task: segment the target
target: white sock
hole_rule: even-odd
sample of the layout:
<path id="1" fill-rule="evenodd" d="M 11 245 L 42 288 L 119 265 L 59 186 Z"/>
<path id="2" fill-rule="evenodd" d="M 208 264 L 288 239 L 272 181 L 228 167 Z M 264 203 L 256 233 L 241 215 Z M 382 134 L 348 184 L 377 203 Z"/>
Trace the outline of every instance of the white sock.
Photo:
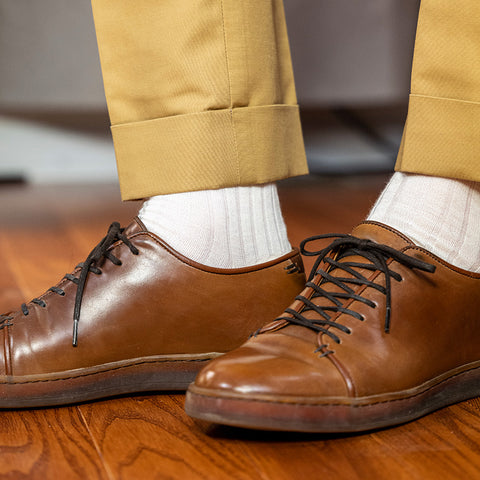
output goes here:
<path id="1" fill-rule="evenodd" d="M 181 254 L 201 264 L 221 268 L 239 268 L 258 264 L 278 257 L 290 252 L 291 247 L 287 237 L 286 227 L 281 213 L 276 184 L 268 184 L 259 186 L 238 187 L 215 190 L 208 190 L 156 196 L 145 201 L 139 213 L 139 217 L 148 229 L 160 237 Z"/>
<path id="2" fill-rule="evenodd" d="M 402 232 L 414 242 L 455 266 L 469 271 L 480 272 L 480 183 L 397 172 L 393 176 L 369 214 L 368 219 L 386 224 Z"/>

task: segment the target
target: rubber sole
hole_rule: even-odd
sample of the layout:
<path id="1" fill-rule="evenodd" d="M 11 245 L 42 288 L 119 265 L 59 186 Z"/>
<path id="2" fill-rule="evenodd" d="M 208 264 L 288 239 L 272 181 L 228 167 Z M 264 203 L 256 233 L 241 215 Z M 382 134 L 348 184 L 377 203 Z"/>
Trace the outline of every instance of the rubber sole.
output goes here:
<path id="1" fill-rule="evenodd" d="M 53 373 L 44 375 L 10 376 L 0 378 L 0 409 L 27 408 L 55 406 L 77 403 L 121 395 L 145 392 L 170 391 L 185 391 L 190 383 L 194 380 L 199 370 L 210 360 L 221 354 L 215 353 L 195 355 L 182 355 L 147 357 L 112 363 L 86 368 Z"/>
<path id="2" fill-rule="evenodd" d="M 367 398 L 340 398 L 330 402 L 325 399 L 284 397 L 263 395 L 259 398 L 202 388 L 192 384 L 187 391 L 185 407 L 187 414 L 195 418 L 231 426 L 265 430 L 328 433 L 358 432 L 393 426 L 411 421 L 439 409 L 480 395 L 480 367 L 453 375 L 436 383 L 432 382 L 407 392 L 397 392 L 387 395 L 388 399 L 381 400 L 378 396 Z"/>

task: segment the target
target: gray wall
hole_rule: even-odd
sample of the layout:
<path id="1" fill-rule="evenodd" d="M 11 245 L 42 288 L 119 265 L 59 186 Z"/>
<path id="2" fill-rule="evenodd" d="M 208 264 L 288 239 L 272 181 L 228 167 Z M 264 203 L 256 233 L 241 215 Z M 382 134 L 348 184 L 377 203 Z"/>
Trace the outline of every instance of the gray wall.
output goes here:
<path id="1" fill-rule="evenodd" d="M 304 106 L 361 105 L 380 105 L 405 101 L 408 90 L 410 65 L 418 5 L 419 0 L 284 0 L 292 46 L 299 99 Z M 105 108 L 104 96 L 89 0 L 0 0 L 0 108 L 12 110 L 100 110 Z"/>
<path id="2" fill-rule="evenodd" d="M 0 105 L 8 108 L 37 109 L 93 109 L 104 108 L 104 97 L 90 3 L 90 0 L 0 0 Z"/>
<path id="3" fill-rule="evenodd" d="M 341 105 L 355 106 L 388 104 L 406 101 L 410 82 L 411 63 L 419 4 L 419 0 L 285 0 L 299 100 L 305 105 L 316 105 L 320 106 Z"/>

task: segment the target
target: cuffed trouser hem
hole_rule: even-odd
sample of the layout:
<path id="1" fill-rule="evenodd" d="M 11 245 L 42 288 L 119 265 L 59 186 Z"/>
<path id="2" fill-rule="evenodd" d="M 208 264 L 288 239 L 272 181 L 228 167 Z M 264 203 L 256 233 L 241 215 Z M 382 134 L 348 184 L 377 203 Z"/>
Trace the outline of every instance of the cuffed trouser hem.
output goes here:
<path id="1" fill-rule="evenodd" d="M 112 131 L 116 154 L 120 185 L 123 200 L 133 200 L 157 195 L 189 191 L 261 184 L 308 173 L 301 130 L 298 105 L 270 105 L 209 111 L 175 116 L 113 126 Z"/>
<path id="2" fill-rule="evenodd" d="M 410 99 L 408 116 L 396 166 L 397 171 L 474 181 L 480 181 L 480 155 L 478 147 L 480 136 L 480 103 L 446 98 L 433 97 L 413 94 Z"/>

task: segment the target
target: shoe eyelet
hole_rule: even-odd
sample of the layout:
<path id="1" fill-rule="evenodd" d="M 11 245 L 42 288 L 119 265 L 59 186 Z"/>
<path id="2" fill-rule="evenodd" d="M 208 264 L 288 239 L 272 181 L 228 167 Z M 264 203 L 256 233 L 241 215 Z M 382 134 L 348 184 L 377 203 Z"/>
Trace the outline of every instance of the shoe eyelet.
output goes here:
<path id="1" fill-rule="evenodd" d="M 59 295 L 63 297 L 64 296 L 66 295 L 65 291 L 61 291 L 60 293 L 59 291 Z"/>

